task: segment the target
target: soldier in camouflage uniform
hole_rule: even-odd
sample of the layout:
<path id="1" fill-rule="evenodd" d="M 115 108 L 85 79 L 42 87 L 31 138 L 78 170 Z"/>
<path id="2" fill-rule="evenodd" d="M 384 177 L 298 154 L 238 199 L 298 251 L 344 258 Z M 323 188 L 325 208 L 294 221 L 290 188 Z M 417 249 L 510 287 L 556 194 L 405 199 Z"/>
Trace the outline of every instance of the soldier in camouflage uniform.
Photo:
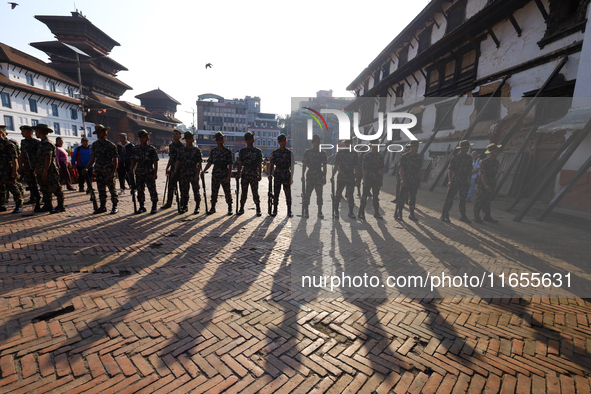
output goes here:
<path id="1" fill-rule="evenodd" d="M 326 152 L 320 150 L 320 145 L 321 139 L 318 134 L 314 134 L 312 140 L 313 147 L 304 152 L 302 163 L 303 163 L 301 182 L 306 182 L 306 192 L 303 198 L 304 210 L 304 217 L 307 218 L 309 217 L 308 209 L 313 189 L 316 191 L 318 210 L 318 218 L 323 219 L 324 217 L 322 211 L 323 200 L 322 195 L 323 191 L 323 187 L 326 183 L 327 165 L 327 156 Z M 306 174 L 306 169 L 308 170 Z"/>
<path id="2" fill-rule="evenodd" d="M 362 172 L 363 189 L 358 216 L 360 220 L 365 220 L 365 209 L 367 200 L 371 191 L 374 209 L 374 217 L 377 219 L 383 219 L 379 212 L 379 195 L 380 189 L 383 184 L 384 166 L 384 155 L 378 151 L 378 144 L 372 144 L 372 150 L 364 155 L 361 168 Z"/>
<path id="3" fill-rule="evenodd" d="M 414 221 L 418 220 L 414 214 L 416 202 L 416 195 L 421 182 L 422 172 L 422 158 L 418 153 L 419 141 L 413 140 L 406 145 L 410 147 L 410 151 L 402 155 L 399 165 L 400 189 L 400 193 L 397 197 L 397 202 L 396 211 L 394 216 L 396 220 L 403 220 L 402 215 L 404 205 L 408 198 L 410 214 L 409 219 Z"/>
<path id="4" fill-rule="evenodd" d="M 148 143 L 150 139 L 148 131 L 141 129 L 138 134 L 139 145 L 134 146 L 132 153 L 131 161 L 130 172 L 135 172 L 135 182 L 137 190 L 138 201 L 140 206 L 136 213 L 137 214 L 146 212 L 145 204 L 145 188 L 147 185 L 152 203 L 151 214 L 155 214 L 157 210 L 158 194 L 156 188 L 156 183 L 159 157 L 156 148 Z"/>
<path id="5" fill-rule="evenodd" d="M 472 167 L 472 158 L 467 153 L 472 144 L 466 140 L 462 140 L 456 149 L 459 149 L 459 153 L 452 156 L 448 170 L 448 190 L 442 212 L 441 220 L 450 224 L 449 212 L 453 205 L 454 196 L 459 192 L 459 208 L 461 216 L 460 221 L 467 223 L 471 223 L 470 219 L 466 216 L 466 203 L 468 191 L 471 183 Z"/>
<path id="6" fill-rule="evenodd" d="M 18 160 L 17 150 L 14 144 L 7 139 L 5 128 L 5 125 L 0 125 L 0 208 L 0 212 L 8 210 L 4 205 L 6 197 L 6 190 L 12 194 L 15 201 L 15 208 L 11 213 L 18 213 L 22 212 L 23 195 L 22 194 L 22 185 L 19 189 Z"/>
<path id="7" fill-rule="evenodd" d="M 35 161 L 40 141 L 32 137 L 34 132 L 32 127 L 27 125 L 20 126 L 21 134 L 24 138 L 21 142 L 21 153 L 19 156 L 19 171 L 23 180 L 27 182 L 30 189 L 32 184 L 36 183 L 36 179 L 33 179 L 34 175 L 30 174 L 32 169 L 34 171 L 36 165 Z M 31 195 L 30 199 L 24 205 L 33 204 L 38 205 L 35 207 L 39 209 L 38 204 L 40 203 L 39 198 L 41 196 L 35 196 Z"/>
<path id="8" fill-rule="evenodd" d="M 497 158 L 500 153 L 500 149 L 502 145 L 492 143 L 487 146 L 486 154 L 490 155 L 480 163 L 480 170 L 481 174 L 477 183 L 476 198 L 474 206 L 474 216 L 473 221 L 477 223 L 483 223 L 483 221 L 494 223 L 498 223 L 498 220 L 492 218 L 490 214 L 490 207 L 493 199 L 496 186 L 496 178 L 499 167 L 499 163 Z M 484 213 L 484 216 L 481 220 L 480 215 L 481 209 Z"/>
<path id="9" fill-rule="evenodd" d="M 217 202 L 219 187 L 222 186 L 225 194 L 225 198 L 228 205 L 228 215 L 232 215 L 233 213 L 232 197 L 230 189 L 230 182 L 233 160 L 233 155 L 231 150 L 224 146 L 225 136 L 220 132 L 216 132 L 215 136 L 217 147 L 210 150 L 207 164 L 204 171 L 207 171 L 211 165 L 214 165 L 212 176 L 211 208 L 206 214 L 212 214 L 216 212 L 215 207 Z"/>
<path id="10" fill-rule="evenodd" d="M 166 169 L 166 173 L 169 177 L 169 181 L 166 199 L 166 203 L 160 209 L 166 209 L 171 208 L 176 188 L 178 187 L 179 175 L 181 174 L 177 173 L 173 177 L 172 174 L 175 168 L 176 163 L 178 159 L 178 154 L 184 146 L 181 141 L 182 133 L 180 130 L 176 129 L 173 132 L 173 142 L 169 146 L 169 158 Z"/>
<path id="11" fill-rule="evenodd" d="M 179 183 L 181 196 L 180 201 L 181 208 L 179 213 L 185 213 L 188 211 L 189 191 L 190 187 L 192 187 L 194 198 L 196 205 L 195 209 L 193 213 L 197 215 L 200 211 L 200 200 L 201 202 L 199 180 L 202 164 L 202 150 L 196 146 L 193 146 L 194 136 L 190 131 L 186 131 L 183 138 L 187 144 L 178 153 L 172 177 L 176 176 L 176 174 L 180 174 L 180 179 Z"/>
<path id="12" fill-rule="evenodd" d="M 273 217 L 277 215 L 278 203 L 282 185 L 284 191 L 288 213 L 288 217 L 293 217 L 291 206 L 292 206 L 291 187 L 293 183 L 294 161 L 292 151 L 286 148 L 287 143 L 287 139 L 286 135 L 282 133 L 277 138 L 280 148 L 272 152 L 269 162 L 269 177 L 273 180 L 274 194 L 273 200 L 274 202 L 274 206 L 271 215 Z"/>
<path id="13" fill-rule="evenodd" d="M 35 130 L 36 136 L 40 141 L 35 161 L 36 165 L 36 174 L 39 181 L 39 185 L 40 191 L 43 195 L 43 199 L 44 205 L 41 209 L 42 213 L 47 211 L 51 213 L 65 212 L 64 201 L 64 195 L 59 180 L 59 171 L 56 162 L 56 146 L 47 138 L 48 134 L 54 131 L 45 124 L 39 124 L 32 127 Z M 57 205 L 54 209 L 52 205 L 52 193 L 57 197 Z"/>
<path id="14" fill-rule="evenodd" d="M 96 214 L 107 212 L 106 205 L 107 196 L 106 189 L 108 188 L 111 196 L 112 206 L 111 214 L 116 214 L 118 211 L 118 198 L 115 186 L 115 172 L 117 168 L 118 160 L 118 153 L 116 145 L 107 139 L 107 133 L 110 128 L 97 124 L 93 133 L 97 135 L 98 141 L 94 142 L 91 147 L 92 155 L 90 160 L 86 166 L 83 175 L 86 175 L 87 170 L 94 164 L 94 175 L 97 181 L 97 187 L 99 195 L 100 207 L 93 213 Z"/>
<path id="15" fill-rule="evenodd" d="M 349 148 L 339 150 L 336 154 L 332 173 L 331 182 L 334 182 L 334 177 L 338 172 L 336 190 L 336 200 L 334 203 L 336 206 L 336 211 L 338 213 L 343 190 L 346 190 L 346 198 L 348 202 L 349 208 L 348 216 L 355 220 L 355 216 L 353 212 L 354 204 L 354 189 L 360 176 L 359 175 L 359 162 L 357 152 L 347 149 L 351 149 L 351 140 L 346 140 L 345 145 Z M 340 216 L 334 215 L 336 219 Z"/>
<path id="16" fill-rule="evenodd" d="M 237 176 L 241 176 L 241 184 L 242 192 L 240 202 L 240 208 L 237 214 L 240 215 L 244 214 L 244 206 L 247 200 L 248 186 L 250 185 L 256 207 L 256 215 L 261 217 L 260 199 L 258 191 L 258 187 L 261 177 L 262 151 L 258 148 L 254 147 L 254 135 L 248 131 L 244 136 L 247 146 L 239 150 L 238 161 Z"/>

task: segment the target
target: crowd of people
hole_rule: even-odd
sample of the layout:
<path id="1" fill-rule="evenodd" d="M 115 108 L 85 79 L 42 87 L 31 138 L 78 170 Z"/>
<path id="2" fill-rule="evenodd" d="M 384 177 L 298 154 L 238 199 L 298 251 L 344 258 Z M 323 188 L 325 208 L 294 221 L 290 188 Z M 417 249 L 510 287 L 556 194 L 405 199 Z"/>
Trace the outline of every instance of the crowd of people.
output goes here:
<path id="1" fill-rule="evenodd" d="M 22 212 L 24 190 L 20 181 L 27 182 L 31 197 L 25 204 L 35 204 L 34 212 L 60 213 L 65 211 L 62 183 L 70 190 L 75 190 L 71 183 L 68 168 L 77 168 L 79 192 L 94 193 L 91 180 L 95 177 L 99 200 L 93 214 L 107 213 L 107 190 L 111 201 L 111 214 L 117 214 L 119 200 L 116 188 L 116 173 L 119 180 L 119 196 L 129 187 L 137 200 L 136 214 L 147 213 L 145 189 L 150 193 L 151 214 L 156 213 L 159 196 L 156 186 L 159 157 L 156 148 L 150 144 L 150 133 L 142 129 L 137 134 L 138 144 L 134 145 L 128 141 L 126 133 L 121 133 L 117 145 L 107 139 L 109 128 L 99 124 L 95 126 L 96 141 L 90 146 L 87 138 L 82 138 L 81 143 L 73 152 L 70 161 L 59 136 L 55 145 L 47 138 L 53 131 L 48 125 L 20 126 L 23 139 L 19 147 L 15 141 L 8 140 L 4 126 L 0 125 L 0 211 L 6 211 L 7 192 L 12 194 L 15 202 L 14 214 Z M 210 190 L 210 207 L 205 214 L 215 214 L 220 186 L 223 191 L 229 215 L 233 215 L 233 199 L 231 189 L 231 177 L 236 178 L 237 215 L 243 215 L 250 187 L 257 217 L 262 215 L 261 202 L 258 189 L 262 174 L 263 152 L 254 146 L 255 136 L 248 131 L 244 136 L 246 146 L 234 154 L 224 145 L 225 137 L 221 131 L 215 134 L 216 147 L 211 149 L 204 168 L 202 150 L 194 144 L 196 136 L 192 133 L 173 130 L 173 141 L 168 148 L 169 156 L 166 166 L 165 202 L 161 209 L 171 208 L 176 197 L 178 214 L 188 213 L 191 188 L 195 205 L 193 214 L 200 214 L 201 190 L 206 197 L 204 174 L 212 167 Z M 441 220 L 450 223 L 449 213 L 454 203 L 454 197 L 459 197 L 460 222 L 497 222 L 490 213 L 499 163 L 497 159 L 501 145 L 490 144 L 485 153 L 487 157 L 481 160 L 476 150 L 468 154 L 472 144 L 465 140 L 460 142 L 451 158 L 448 170 L 448 190 L 442 210 Z M 373 144 L 370 152 L 359 154 L 352 148 L 352 140 L 347 140 L 336 154 L 330 181 L 332 185 L 332 217 L 338 219 L 343 190 L 348 204 L 350 218 L 364 220 L 368 197 L 372 198 L 374 217 L 381 220 L 379 192 L 383 184 L 385 157 Z M 283 133 L 277 137 L 279 148 L 268 157 L 267 170 L 269 183 L 268 206 L 269 215 L 276 216 L 282 188 L 289 218 L 293 216 L 291 191 L 295 161 L 292 153 L 287 147 L 287 137 Z M 423 159 L 418 153 L 419 141 L 413 140 L 407 144 L 408 150 L 399 160 L 396 173 L 397 177 L 395 219 L 402 222 L 404 207 L 408 203 L 409 219 L 417 222 L 415 211 L 417 192 L 421 184 Z M 318 218 L 323 218 L 323 188 L 328 183 L 327 153 L 320 149 L 321 137 L 314 133 L 311 148 L 305 151 L 302 161 L 302 217 L 308 218 L 311 195 L 315 190 Z M 475 192 L 476 197 L 472 221 L 466 214 L 466 204 Z M 354 212 L 354 189 L 356 185 L 362 189 L 357 217 Z M 54 194 L 58 203 L 53 207 Z"/>

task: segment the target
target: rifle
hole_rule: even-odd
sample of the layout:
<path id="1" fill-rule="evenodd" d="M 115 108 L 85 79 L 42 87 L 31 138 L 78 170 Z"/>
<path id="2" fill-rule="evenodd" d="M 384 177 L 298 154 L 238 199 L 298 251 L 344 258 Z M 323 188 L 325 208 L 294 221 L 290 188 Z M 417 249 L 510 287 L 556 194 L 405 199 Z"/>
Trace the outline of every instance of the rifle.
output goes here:
<path id="1" fill-rule="evenodd" d="M 271 176 L 268 176 L 269 183 L 268 192 L 268 213 L 270 216 L 272 212 L 272 208 L 274 204 L 273 184 Z"/>
<path id="2" fill-rule="evenodd" d="M 166 202 L 167 193 L 169 180 L 169 176 L 167 173 L 166 177 L 165 188 L 163 198 L 163 205 L 161 206 L 164 206 Z"/>
<path id="3" fill-rule="evenodd" d="M 33 197 L 36 199 L 35 210 L 39 210 L 40 208 L 40 202 L 41 198 L 40 193 L 36 179 L 35 173 L 33 168 L 27 151 L 25 149 L 24 152 L 28 161 L 29 171 L 29 181 L 32 183 L 28 185 L 31 193 L 31 197 Z"/>
<path id="4" fill-rule="evenodd" d="M 240 174 L 236 173 L 236 212 L 238 212 L 239 208 L 239 200 L 240 182 L 239 175 Z"/>
<path id="5" fill-rule="evenodd" d="M 338 210 L 337 200 L 335 192 L 335 183 L 334 178 L 331 178 L 331 190 L 332 208 L 333 216 L 334 218 L 338 218 L 339 214 L 339 208 Z"/>
<path id="6" fill-rule="evenodd" d="M 302 218 L 304 218 L 306 214 L 306 191 L 305 178 L 303 182 L 302 180 L 302 193 L 303 197 L 302 206 Z"/>
<path id="7" fill-rule="evenodd" d="M 127 181 L 130 187 L 130 190 L 132 195 L 132 199 L 134 207 L 134 213 L 137 212 L 136 190 L 137 186 L 135 181 L 133 172 L 129 170 L 126 174 Z"/>
<path id="8" fill-rule="evenodd" d="M 91 202 L 92 200 L 94 212 L 98 210 L 98 205 L 96 197 L 94 190 L 92 186 L 92 180 L 89 175 L 87 171 L 85 175 L 86 177 L 86 181 L 88 189 L 90 193 L 90 200 Z"/>
<path id="9" fill-rule="evenodd" d="M 205 210 L 207 213 L 208 209 L 206 193 L 206 185 L 205 181 L 204 172 L 202 171 L 200 175 L 201 177 L 202 184 L 203 190 L 203 195 L 205 206 Z"/>
<path id="10" fill-rule="evenodd" d="M 182 209 L 180 205 L 178 189 L 178 182 L 175 182 L 174 189 L 175 196 L 176 198 L 177 206 L 177 210 L 180 215 Z"/>

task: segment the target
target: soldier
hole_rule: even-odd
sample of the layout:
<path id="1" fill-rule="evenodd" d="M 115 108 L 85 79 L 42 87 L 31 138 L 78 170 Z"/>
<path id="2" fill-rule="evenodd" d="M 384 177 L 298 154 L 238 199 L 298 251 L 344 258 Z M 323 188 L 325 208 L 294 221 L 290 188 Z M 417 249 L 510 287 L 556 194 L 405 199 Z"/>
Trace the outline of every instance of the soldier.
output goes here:
<path id="1" fill-rule="evenodd" d="M 138 214 L 146 212 L 145 204 L 145 188 L 147 185 L 152 203 L 151 214 L 155 214 L 157 210 L 158 195 L 155 182 L 157 178 L 158 164 L 159 158 L 156 148 L 152 145 L 148 144 L 150 133 L 143 129 L 138 131 L 138 138 L 140 145 L 134 147 L 132 151 L 130 173 L 135 171 L 137 195 L 140 208 L 134 213 Z"/>
<path id="2" fill-rule="evenodd" d="M 366 153 L 363 158 L 362 165 L 362 171 L 363 189 L 358 216 L 360 220 L 365 220 L 365 209 L 367 200 L 371 191 L 374 209 L 374 217 L 377 219 L 383 219 L 379 212 L 379 195 L 380 189 L 383 183 L 384 167 L 384 155 L 378 151 L 379 145 L 377 144 L 372 144 L 371 148 L 371 152 Z"/>
<path id="3" fill-rule="evenodd" d="M 160 209 L 167 209 L 172 206 L 173 198 L 175 191 L 176 187 L 177 189 L 179 174 L 177 173 L 174 177 L 171 175 L 175 167 L 176 163 L 178 159 L 178 153 L 184 146 L 181 141 L 182 133 L 179 129 L 173 129 L 173 142 L 169 146 L 169 158 L 166 169 L 166 173 L 169 178 L 169 182 L 166 199 L 167 197 L 166 203 Z"/>
<path id="4" fill-rule="evenodd" d="M 485 154 L 489 154 L 489 156 L 481 161 L 480 166 L 480 170 L 481 174 L 477 184 L 476 198 L 474 206 L 474 216 L 473 221 L 477 223 L 483 223 L 483 221 L 494 223 L 498 223 L 498 220 L 492 218 L 490 214 L 490 206 L 493 199 L 496 186 L 496 178 L 499 166 L 497 158 L 500 153 L 500 148 L 503 146 L 492 143 L 487 146 Z M 480 219 L 480 213 L 481 209 L 484 213 L 484 217 Z"/>
<path id="5" fill-rule="evenodd" d="M 193 146 L 194 136 L 190 131 L 186 131 L 183 138 L 187 144 L 178 153 L 176 162 L 171 177 L 175 177 L 177 173 L 181 175 L 179 182 L 181 195 L 180 202 L 181 208 L 179 213 L 185 213 L 188 211 L 189 191 L 190 186 L 192 187 L 194 198 L 196 205 L 195 209 L 193 213 L 197 215 L 200 211 L 200 200 L 201 202 L 199 180 L 202 164 L 202 152 L 200 148 Z"/>
<path id="6" fill-rule="evenodd" d="M 211 165 L 214 165 L 212 176 L 211 208 L 206 214 L 212 214 L 216 212 L 215 207 L 218 195 L 219 187 L 222 186 L 228 206 L 228 215 L 232 215 L 233 213 L 232 197 L 230 189 L 230 180 L 232 169 L 233 159 L 233 155 L 231 150 L 224 146 L 225 136 L 219 131 L 215 133 L 216 147 L 210 150 L 207 164 L 204 171 L 207 171 Z"/>
<path id="7" fill-rule="evenodd" d="M 274 198 L 273 196 L 274 205 L 271 217 L 277 216 L 277 212 L 279 197 L 281 190 L 281 186 L 283 186 L 288 212 L 288 217 L 293 217 L 291 206 L 292 206 L 291 189 L 293 182 L 294 163 L 292 151 L 286 148 L 287 140 L 286 135 L 282 133 L 277 138 L 280 148 L 272 152 L 272 153 L 269 159 L 269 176 L 273 182 L 274 192 Z"/>
<path id="8" fill-rule="evenodd" d="M 338 213 L 343 190 L 346 189 L 346 197 L 349 207 L 349 211 L 348 216 L 355 220 L 355 216 L 353 212 L 354 204 L 354 189 L 359 178 L 359 164 L 357 152 L 350 150 L 352 141 L 350 138 L 344 142 L 348 149 L 341 149 L 336 154 L 332 173 L 331 182 L 334 182 L 334 177 L 338 172 L 336 190 L 336 201 L 334 202 L 336 206 L 336 211 Z M 336 213 L 335 218 L 340 217 Z"/>
<path id="9" fill-rule="evenodd" d="M 461 216 L 460 221 L 467 223 L 471 223 L 470 219 L 466 216 L 466 205 L 467 195 L 470 188 L 472 169 L 472 159 L 467 153 L 472 144 L 467 140 L 461 140 L 457 149 L 459 149 L 459 153 L 452 156 L 448 170 L 448 190 L 442 212 L 441 220 L 450 224 L 449 212 L 453 205 L 454 196 L 459 192 L 459 208 Z"/>
<path id="10" fill-rule="evenodd" d="M 115 172 L 117 168 L 118 160 L 118 153 L 116 145 L 107 139 L 107 133 L 110 128 L 102 125 L 103 124 L 97 124 L 93 133 L 97 135 L 98 140 L 93 143 L 91 149 L 92 154 L 90 160 L 86 166 L 83 175 L 85 175 L 89 167 L 95 164 L 94 168 L 94 172 L 97 182 L 97 187 L 99 195 L 100 207 L 93 213 L 96 214 L 107 212 L 106 205 L 107 195 L 106 190 L 108 187 L 113 206 L 110 213 L 115 215 L 118 211 L 118 198 L 115 186 Z"/>
<path id="11" fill-rule="evenodd" d="M 21 213 L 23 201 L 22 186 L 19 189 L 18 160 L 17 150 L 14 144 L 7 139 L 6 130 L 6 125 L 0 125 L 0 190 L 2 191 L 0 194 L 0 212 L 8 211 L 4 205 L 6 196 L 5 190 L 12 194 L 15 201 L 15 208 L 11 213 Z"/>
<path id="12" fill-rule="evenodd" d="M 394 216 L 396 220 L 403 220 L 402 215 L 404 205 L 408 197 L 409 208 L 410 212 L 409 219 L 414 221 L 418 220 L 414 214 L 416 202 L 416 195 L 421 182 L 422 170 L 422 157 L 417 153 L 419 145 L 419 140 L 411 140 L 406 146 L 410 148 L 410 151 L 402 155 L 399 166 L 400 188 L 400 193 L 397 197 L 397 202 L 396 211 Z"/>
<path id="13" fill-rule="evenodd" d="M 39 124 L 32 127 L 36 134 L 36 136 L 40 141 L 35 161 L 36 163 L 36 174 L 38 178 L 40 191 L 43 195 L 43 200 L 44 204 L 40 212 L 49 212 L 53 214 L 60 212 L 65 212 L 64 201 L 64 195 L 59 180 L 59 171 L 56 162 L 56 147 L 48 138 L 48 134 L 54 131 L 45 124 Z M 57 201 L 57 205 L 54 210 L 52 206 L 52 194 L 55 194 Z"/>
<path id="14" fill-rule="evenodd" d="M 261 149 L 254 147 L 254 135 L 248 131 L 244 136 L 247 146 L 238 152 L 238 160 L 237 177 L 242 174 L 241 181 L 241 185 L 242 191 L 240 203 L 240 208 L 237 214 L 240 215 L 244 214 L 244 206 L 246 202 L 248 191 L 248 186 L 250 185 L 256 207 L 256 215 L 260 217 L 262 215 L 260 205 L 260 199 L 258 191 L 258 186 L 261 179 L 261 175 L 262 153 Z"/>
<path id="15" fill-rule="evenodd" d="M 20 126 L 21 134 L 24 138 L 21 142 L 21 153 L 19 156 L 19 171 L 23 180 L 25 180 L 30 187 L 36 180 L 31 178 L 31 170 L 34 170 L 36 165 L 35 160 L 37 156 L 37 151 L 40 141 L 32 137 L 34 132 L 32 127 L 27 125 Z M 40 203 L 39 196 L 35 196 L 31 195 L 30 199 L 23 204 L 25 205 L 34 204 L 38 205 Z"/>
<path id="16" fill-rule="evenodd" d="M 304 152 L 302 163 L 302 182 L 306 182 L 306 193 L 303 198 L 304 210 L 304 217 L 309 218 L 308 208 L 313 190 L 316 191 L 318 210 L 318 218 L 323 219 L 322 208 L 323 202 L 322 193 L 323 187 L 326 183 L 327 165 L 327 154 L 319 149 L 321 140 L 320 136 L 318 134 L 314 134 L 312 140 L 313 147 Z M 306 169 L 308 170 L 306 175 Z"/>

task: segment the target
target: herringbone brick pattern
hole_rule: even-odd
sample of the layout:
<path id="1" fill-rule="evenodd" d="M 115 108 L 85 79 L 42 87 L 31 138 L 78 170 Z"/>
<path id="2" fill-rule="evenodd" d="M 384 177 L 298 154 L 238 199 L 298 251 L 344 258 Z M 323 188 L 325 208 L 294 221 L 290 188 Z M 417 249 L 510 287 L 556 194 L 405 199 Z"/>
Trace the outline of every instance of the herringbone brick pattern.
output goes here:
<path id="1" fill-rule="evenodd" d="M 307 245 L 291 245 L 291 222 L 282 210 L 277 218 L 256 218 L 251 208 L 243 217 L 179 215 L 169 209 L 154 215 L 133 215 L 129 195 L 122 198 L 120 214 L 93 216 L 85 194 L 68 191 L 66 214 L 26 216 L 4 214 L 0 215 L 0 392 L 11 393 L 220 393 L 324 393 L 513 393 L 591 392 L 591 304 L 586 299 L 568 298 L 487 299 L 477 298 L 382 298 L 378 299 L 304 298 L 292 293 L 290 286 L 290 251 Z M 436 220 L 442 194 L 421 191 L 421 223 L 401 229 L 388 217 L 385 225 L 413 259 L 429 262 L 459 259 L 484 244 L 473 259 L 502 259 L 522 258 L 525 254 L 568 267 L 589 256 L 588 230 L 570 227 L 556 220 L 544 224 L 526 220 L 523 225 L 510 224 L 506 218 L 498 227 L 457 226 L 452 231 Z M 453 235 L 459 230 L 474 233 L 474 238 L 465 242 Z M 552 244 L 542 242 L 551 229 L 560 240 Z M 393 180 L 388 178 L 382 201 L 388 201 Z M 328 218 L 319 225 L 332 226 Z M 356 225 L 343 224 L 347 232 Z"/>

